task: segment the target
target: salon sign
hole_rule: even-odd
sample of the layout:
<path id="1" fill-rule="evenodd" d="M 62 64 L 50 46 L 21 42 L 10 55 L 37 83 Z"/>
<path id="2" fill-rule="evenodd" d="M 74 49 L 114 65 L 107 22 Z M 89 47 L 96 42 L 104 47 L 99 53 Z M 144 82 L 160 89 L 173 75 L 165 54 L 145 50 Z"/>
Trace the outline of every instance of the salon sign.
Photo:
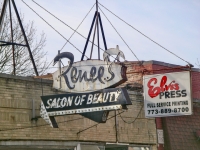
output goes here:
<path id="1" fill-rule="evenodd" d="M 117 59 L 120 56 L 125 59 L 124 54 L 117 48 L 115 49 L 109 49 L 104 52 L 104 60 L 99 60 L 91 59 L 82 61 L 74 62 L 74 55 L 69 52 L 64 52 L 57 55 L 54 59 L 54 64 L 62 59 L 67 58 L 69 61 L 68 65 L 60 69 L 53 73 L 53 88 L 67 93 L 63 94 L 41 96 L 42 101 L 41 104 L 41 110 L 40 114 L 43 119 L 53 127 L 58 127 L 58 126 L 54 117 L 55 116 L 74 114 L 79 114 L 90 119 L 99 123 L 106 122 L 109 111 L 116 110 L 124 108 L 127 109 L 126 105 L 132 105 L 126 88 L 115 88 L 119 85 L 127 81 L 126 72 L 126 66 L 119 62 L 109 62 L 109 55 L 117 55 Z"/>
<path id="2" fill-rule="evenodd" d="M 76 62 L 68 66 L 62 68 L 61 73 L 62 71 L 62 76 L 60 76 L 60 70 L 56 71 L 53 75 L 53 87 L 62 91 L 68 92 L 79 93 L 86 92 L 95 91 L 103 89 L 110 87 L 115 87 L 126 81 L 126 67 L 116 63 L 108 62 L 100 60 L 84 60 L 86 61 L 82 61 Z M 69 68 L 71 69 L 66 69 Z"/>

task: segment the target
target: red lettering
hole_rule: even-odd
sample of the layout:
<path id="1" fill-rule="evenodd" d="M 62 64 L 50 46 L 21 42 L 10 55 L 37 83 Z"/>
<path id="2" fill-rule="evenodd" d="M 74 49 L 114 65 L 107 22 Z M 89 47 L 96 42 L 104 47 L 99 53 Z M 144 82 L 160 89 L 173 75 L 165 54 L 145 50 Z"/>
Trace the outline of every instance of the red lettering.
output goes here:
<path id="1" fill-rule="evenodd" d="M 149 87 L 148 93 L 151 98 L 153 98 L 159 95 L 161 91 L 162 92 L 170 90 L 179 90 L 179 85 L 177 82 L 176 84 L 174 80 L 168 85 L 166 85 L 167 80 L 167 76 L 163 76 L 160 82 L 160 86 L 154 87 L 157 82 L 157 78 L 154 78 L 150 79 L 148 83 L 147 82 L 148 89 Z"/>
<path id="2" fill-rule="evenodd" d="M 149 88 L 148 93 L 151 98 L 153 98 L 159 95 L 160 91 L 160 87 L 157 87 L 153 88 L 155 87 L 150 84 L 154 84 L 154 86 L 157 82 L 157 79 L 155 78 L 151 78 L 153 79 L 150 79 L 147 85 Z"/>
<path id="3" fill-rule="evenodd" d="M 163 76 L 160 83 L 160 87 L 162 92 L 166 91 L 165 90 L 165 84 L 167 81 L 167 77 L 165 76 Z"/>

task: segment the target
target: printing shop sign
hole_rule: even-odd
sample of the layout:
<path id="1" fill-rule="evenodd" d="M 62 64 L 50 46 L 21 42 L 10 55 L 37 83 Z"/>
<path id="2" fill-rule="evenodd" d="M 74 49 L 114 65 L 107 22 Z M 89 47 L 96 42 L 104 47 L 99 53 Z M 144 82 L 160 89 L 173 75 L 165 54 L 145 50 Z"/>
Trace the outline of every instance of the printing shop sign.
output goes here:
<path id="1" fill-rule="evenodd" d="M 182 72 L 177 72 L 162 74 L 145 75 L 143 78 L 144 93 L 145 103 L 145 116 L 148 117 L 159 117 L 174 116 L 187 115 L 191 115 L 192 113 L 191 91 L 191 86 L 190 73 L 189 71 L 186 71 Z"/>

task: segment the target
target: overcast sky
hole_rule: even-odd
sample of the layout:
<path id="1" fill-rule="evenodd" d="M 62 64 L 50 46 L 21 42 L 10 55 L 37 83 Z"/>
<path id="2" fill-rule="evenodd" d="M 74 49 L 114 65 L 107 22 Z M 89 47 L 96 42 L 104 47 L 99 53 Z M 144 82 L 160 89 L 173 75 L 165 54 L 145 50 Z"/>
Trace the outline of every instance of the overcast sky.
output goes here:
<path id="1" fill-rule="evenodd" d="M 99 0 L 99 2 L 137 29 L 161 45 L 197 67 L 197 57 L 200 61 L 200 0 L 125 0 Z M 106 15 L 136 55 L 141 60 L 154 60 L 181 65 L 187 65 L 187 63 L 174 56 L 155 44 L 133 29 L 118 19 L 102 7 L 100 6 Z M 95 2 L 95 0 L 34 0 L 37 2 L 66 23 L 73 28 L 76 29 L 79 24 Z M 48 53 L 47 58 L 50 63 L 60 49 L 61 49 L 65 42 L 63 38 L 53 30 L 20 0 L 15 0 L 18 9 L 24 14 L 26 22 L 33 19 L 39 35 L 43 30 L 47 37 L 47 40 L 45 49 Z M 101 12 L 101 16 L 108 48 L 114 48 L 117 44 L 124 53 L 127 60 L 133 61 L 137 60 L 106 19 Z M 43 17 L 57 30 L 68 39 L 74 31 L 72 30 L 51 16 L 30 0 L 23 0 L 29 5 L 38 13 Z M 87 37 L 95 10 L 95 6 L 78 30 L 78 32 Z M 83 51 L 86 40 L 76 33 L 70 41 L 79 49 Z M 75 57 L 75 61 L 79 61 L 81 58 L 81 54 L 72 46 L 68 43 L 63 50 L 64 51 L 72 52 Z M 91 45 L 88 45 L 86 56 L 90 56 Z M 97 59 L 97 49 L 94 49 L 95 53 L 92 58 Z M 100 47 L 104 48 L 102 40 L 101 38 Z M 101 51 L 101 60 L 103 55 Z"/>

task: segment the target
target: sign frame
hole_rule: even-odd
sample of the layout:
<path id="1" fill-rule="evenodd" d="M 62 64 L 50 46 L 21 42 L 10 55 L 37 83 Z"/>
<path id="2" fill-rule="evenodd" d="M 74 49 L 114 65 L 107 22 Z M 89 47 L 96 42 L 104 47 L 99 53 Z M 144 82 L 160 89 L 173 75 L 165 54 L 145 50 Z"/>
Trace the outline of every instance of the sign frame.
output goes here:
<path id="1" fill-rule="evenodd" d="M 145 116 L 146 118 L 157 117 L 180 116 L 185 115 L 192 115 L 193 111 L 192 95 L 191 76 L 191 75 L 190 71 L 183 71 L 181 72 L 174 72 L 162 74 L 155 74 L 147 75 L 143 76 L 144 96 L 144 100 Z M 188 79 L 183 81 L 185 82 L 180 83 L 181 79 L 186 78 Z M 183 88 L 185 86 L 186 89 L 180 89 L 179 91 L 179 88 Z M 169 93 L 173 95 L 166 95 L 168 96 L 165 95 Z M 178 77 L 174 80 L 171 80 L 175 78 L 176 77 Z M 159 87 L 160 89 L 160 94 L 159 91 Z M 169 80 L 170 78 L 170 83 Z M 160 83 L 160 88 L 159 86 Z M 157 98 L 159 97 L 160 99 Z"/>
<path id="2" fill-rule="evenodd" d="M 102 60 L 97 60 L 91 59 L 93 60 L 87 60 L 75 62 L 68 66 L 61 68 L 61 72 L 60 69 L 53 73 L 53 88 L 57 89 L 61 91 L 75 93 L 82 93 L 87 92 L 96 91 L 107 88 L 113 88 L 127 81 L 126 73 L 127 67 L 124 65 L 120 63 L 107 62 Z M 62 72 L 62 75 L 59 73 Z"/>
<path id="3" fill-rule="evenodd" d="M 41 104 L 41 112 L 40 114 L 43 119 L 47 122 L 53 126 L 52 119 L 52 117 L 65 115 L 78 114 L 82 115 L 91 119 L 98 122 L 105 122 L 107 119 L 108 111 L 112 110 L 127 109 L 126 105 L 130 105 L 132 104 L 128 93 L 125 87 L 121 88 L 111 88 L 85 93 L 71 93 L 52 95 L 41 96 L 42 101 Z M 94 113 L 95 111 L 97 116 L 98 115 L 98 111 L 102 116 L 95 118 L 87 113 Z"/>

